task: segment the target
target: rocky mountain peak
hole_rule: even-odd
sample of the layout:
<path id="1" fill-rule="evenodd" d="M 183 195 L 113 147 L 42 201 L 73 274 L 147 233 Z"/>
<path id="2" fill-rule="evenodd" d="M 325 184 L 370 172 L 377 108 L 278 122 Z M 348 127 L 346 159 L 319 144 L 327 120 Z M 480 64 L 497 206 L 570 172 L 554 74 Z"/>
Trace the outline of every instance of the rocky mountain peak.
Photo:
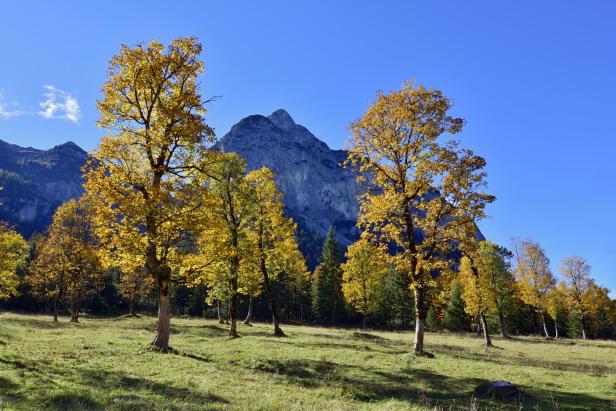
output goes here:
<path id="1" fill-rule="evenodd" d="M 268 116 L 268 117 L 275 125 L 284 130 L 291 130 L 297 125 L 287 111 L 283 109 L 278 109 Z"/>
<path id="2" fill-rule="evenodd" d="M 240 120 L 215 146 L 224 152 L 235 152 L 246 159 L 249 169 L 255 169 L 266 166 L 274 172 L 278 188 L 282 192 L 286 213 L 298 223 L 302 247 L 312 267 L 319 253 L 321 242 L 330 227 L 334 227 L 339 241 L 346 246 L 359 237 L 355 225 L 359 208 L 356 196 L 360 191 L 360 186 L 357 182 L 354 174 L 339 164 L 346 159 L 347 153 L 341 150 L 333 150 L 315 136 L 305 127 L 295 123 L 289 113 L 282 109 L 276 111 L 267 117 L 260 115 L 252 115 Z"/>

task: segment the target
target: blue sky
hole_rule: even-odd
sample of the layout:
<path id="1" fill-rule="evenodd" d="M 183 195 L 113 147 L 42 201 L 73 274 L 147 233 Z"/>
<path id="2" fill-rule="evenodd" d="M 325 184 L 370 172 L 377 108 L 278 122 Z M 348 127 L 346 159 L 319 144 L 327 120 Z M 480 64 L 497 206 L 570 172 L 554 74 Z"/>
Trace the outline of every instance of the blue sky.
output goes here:
<path id="1" fill-rule="evenodd" d="M 311 2 L 267 1 L 136 2 L 108 1 L 98 4 L 76 1 L 54 2 L 6 1 L 0 14 L 0 54 L 0 138 L 21 145 L 47 148 L 71 139 L 86 149 L 92 149 L 100 138 L 95 103 L 105 78 L 107 62 L 123 42 L 130 45 L 155 38 L 164 43 L 180 35 L 195 35 L 203 42 L 206 71 L 201 84 L 204 96 L 223 95 L 211 108 L 207 118 L 221 136 L 240 118 L 253 113 L 267 114 L 281 107 L 335 149 L 343 146 L 349 123 L 361 115 L 378 89 L 389 90 L 399 87 L 404 80 L 414 79 L 420 84 L 441 89 L 455 101 L 454 113 L 468 120 L 461 141 L 487 159 L 490 189 L 498 198 L 480 228 L 489 239 L 507 246 L 512 235 L 534 238 L 543 245 L 551 259 L 554 272 L 565 255 L 579 255 L 588 259 L 598 282 L 616 291 L 616 225 L 614 214 L 616 199 L 615 139 L 616 51 L 616 2 L 610 0 L 575 2 L 549 1 L 349 1 Z"/>

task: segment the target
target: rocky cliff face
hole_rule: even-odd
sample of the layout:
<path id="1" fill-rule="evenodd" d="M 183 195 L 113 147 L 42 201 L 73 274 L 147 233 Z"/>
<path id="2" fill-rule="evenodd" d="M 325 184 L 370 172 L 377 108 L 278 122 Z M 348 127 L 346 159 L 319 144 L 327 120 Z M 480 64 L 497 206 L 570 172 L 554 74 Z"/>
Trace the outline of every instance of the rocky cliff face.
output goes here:
<path id="1" fill-rule="evenodd" d="M 339 164 L 346 159 L 346 152 L 342 150 L 332 150 L 303 126 L 296 124 L 285 110 L 278 110 L 268 116 L 254 115 L 245 118 L 236 124 L 231 129 L 217 144 L 217 148 L 227 152 L 235 152 L 245 158 L 250 169 L 254 169 L 266 166 L 274 171 L 278 187 L 284 195 L 284 202 L 287 214 L 298 223 L 303 248 L 309 256 L 309 260 L 313 260 L 329 227 L 333 226 L 341 243 L 347 245 L 356 240 L 359 234 L 355 226 L 359 208 L 356 197 L 360 191 L 360 185 L 356 181 L 354 174 Z"/>
<path id="2" fill-rule="evenodd" d="M 79 197 L 83 191 L 81 167 L 86 163 L 87 153 L 71 141 L 48 150 L 40 150 L 29 147 L 25 148 L 10 144 L 0 140 L 0 186 L 4 188 L 0 192 L 0 220 L 7 221 L 18 229 L 23 235 L 28 236 L 34 232 L 44 230 L 50 222 L 56 207 L 69 199 Z"/>

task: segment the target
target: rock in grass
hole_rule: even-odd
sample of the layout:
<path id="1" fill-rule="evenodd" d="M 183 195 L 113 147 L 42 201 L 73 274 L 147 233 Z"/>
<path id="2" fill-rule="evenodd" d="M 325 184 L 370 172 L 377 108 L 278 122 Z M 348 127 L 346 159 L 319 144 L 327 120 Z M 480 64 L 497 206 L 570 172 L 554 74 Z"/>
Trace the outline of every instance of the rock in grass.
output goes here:
<path id="1" fill-rule="evenodd" d="M 518 388 L 513 384 L 507 381 L 502 380 L 494 381 L 480 385 L 475 391 L 475 395 L 482 398 L 493 399 L 511 399 L 518 398 L 521 394 Z"/>

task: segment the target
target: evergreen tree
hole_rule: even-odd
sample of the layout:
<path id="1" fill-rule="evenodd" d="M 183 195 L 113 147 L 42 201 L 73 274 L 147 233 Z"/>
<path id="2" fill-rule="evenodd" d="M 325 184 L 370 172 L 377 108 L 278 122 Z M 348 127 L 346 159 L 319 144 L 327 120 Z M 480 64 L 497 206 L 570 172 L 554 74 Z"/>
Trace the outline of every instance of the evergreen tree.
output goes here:
<path id="1" fill-rule="evenodd" d="M 465 332 L 470 330 L 470 318 L 465 311 L 465 306 L 462 297 L 462 288 L 459 280 L 454 280 L 451 284 L 450 298 L 444 315 L 443 324 L 444 328 L 450 331 Z"/>
<path id="2" fill-rule="evenodd" d="M 440 328 L 437 311 L 434 306 L 431 305 L 428 310 L 427 312 L 426 319 L 426 328 L 430 331 L 436 331 Z"/>
<path id="3" fill-rule="evenodd" d="M 342 289 L 341 250 L 341 246 L 335 238 L 334 228 L 330 228 L 324 242 L 319 266 L 315 270 L 313 274 L 312 293 L 312 313 L 317 321 L 330 321 L 334 323 L 342 317 L 344 313 L 344 301 L 342 295 Z"/>

